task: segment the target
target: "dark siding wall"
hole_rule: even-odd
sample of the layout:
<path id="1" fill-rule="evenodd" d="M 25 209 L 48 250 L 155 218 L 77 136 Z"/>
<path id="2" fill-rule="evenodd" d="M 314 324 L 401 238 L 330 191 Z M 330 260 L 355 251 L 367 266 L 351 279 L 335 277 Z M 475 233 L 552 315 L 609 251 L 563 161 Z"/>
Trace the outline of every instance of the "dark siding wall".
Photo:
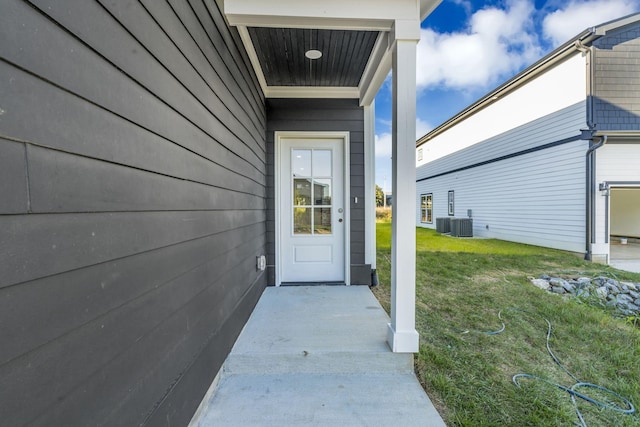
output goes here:
<path id="1" fill-rule="evenodd" d="M 617 30 L 594 42 L 595 49 L 594 58 L 595 73 L 593 79 L 594 92 L 593 97 L 593 119 L 597 128 L 601 130 L 640 130 L 640 104 L 638 100 L 640 96 L 640 74 L 637 69 L 640 59 L 640 25 L 635 25 Z"/>
<path id="2" fill-rule="evenodd" d="M 358 104 L 357 100 L 345 99 L 269 99 L 267 103 L 267 156 L 268 160 L 267 171 L 267 223 L 268 265 L 273 266 L 275 262 L 275 232 L 274 167 L 274 131 L 350 131 L 350 177 L 351 215 L 350 228 L 352 272 L 356 267 L 364 264 L 364 111 Z M 275 268 L 269 267 L 269 284 L 275 284 Z M 359 203 L 353 202 L 356 196 Z"/>
<path id="3" fill-rule="evenodd" d="M 225 358 L 265 286 L 267 274 L 256 271 L 255 256 L 266 253 L 266 118 L 264 102 L 236 33 L 228 29 L 214 1 L 193 0 L 91 1 L 87 0 L 35 1 L 5 0 L 0 7 L 0 230 L 0 425 L 186 425 Z"/>

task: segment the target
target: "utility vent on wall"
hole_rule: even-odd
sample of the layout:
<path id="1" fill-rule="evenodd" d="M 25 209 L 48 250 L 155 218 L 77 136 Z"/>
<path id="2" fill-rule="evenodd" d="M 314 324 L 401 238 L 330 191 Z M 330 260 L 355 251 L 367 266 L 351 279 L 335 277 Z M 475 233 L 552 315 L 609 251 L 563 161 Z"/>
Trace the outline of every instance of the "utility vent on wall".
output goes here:
<path id="1" fill-rule="evenodd" d="M 451 236 L 458 237 L 473 237 L 473 220 L 470 218 L 451 218 Z"/>
<path id="2" fill-rule="evenodd" d="M 439 218 L 436 218 L 436 231 L 439 233 L 450 233 L 451 229 L 450 228 L 450 222 L 451 218 L 449 217 L 443 217 Z"/>

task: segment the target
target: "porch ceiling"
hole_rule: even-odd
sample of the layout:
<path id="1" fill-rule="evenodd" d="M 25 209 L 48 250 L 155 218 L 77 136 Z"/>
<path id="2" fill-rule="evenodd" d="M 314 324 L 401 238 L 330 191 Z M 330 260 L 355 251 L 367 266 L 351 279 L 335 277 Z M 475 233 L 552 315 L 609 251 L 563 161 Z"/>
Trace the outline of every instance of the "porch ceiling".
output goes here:
<path id="1" fill-rule="evenodd" d="M 249 27 L 248 31 L 259 62 L 261 71 L 268 86 L 357 87 L 359 84 L 379 33 L 374 31 L 360 31 L 288 28 L 271 28 Z M 308 59 L 304 54 L 311 49 L 320 51 L 323 55 L 317 59 Z"/>
<path id="2" fill-rule="evenodd" d="M 442 0 L 342 0 L 217 0 L 222 6 L 229 24 L 237 27 L 263 92 L 267 98 L 358 98 L 361 105 L 369 105 L 391 69 L 391 56 L 394 29 L 398 22 L 418 22 L 424 19 Z M 323 55 L 317 59 L 310 59 L 304 56 L 308 50 L 318 50 Z"/>

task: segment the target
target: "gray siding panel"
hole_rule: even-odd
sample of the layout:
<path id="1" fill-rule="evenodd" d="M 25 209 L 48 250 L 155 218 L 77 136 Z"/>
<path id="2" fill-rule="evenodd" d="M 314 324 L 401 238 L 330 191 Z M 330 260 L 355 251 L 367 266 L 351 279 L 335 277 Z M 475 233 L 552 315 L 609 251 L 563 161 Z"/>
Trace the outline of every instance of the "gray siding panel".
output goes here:
<path id="1" fill-rule="evenodd" d="M 0 118 L 1 133 L 34 144 L 39 143 L 56 149 L 147 170 L 204 183 L 213 183 L 225 178 L 231 182 L 242 182 L 249 186 L 252 181 L 261 188 L 264 175 L 225 148 L 207 139 L 204 135 L 187 132 L 176 142 L 153 133 L 141 126 L 112 113 L 73 94 L 51 85 L 8 64 L 0 62 L 0 81 L 11 81 L 11 85 L 0 86 L 0 92 L 5 112 Z M 31 119 L 38 116 L 37 122 Z"/>
<path id="2" fill-rule="evenodd" d="M 0 374 L 0 415 L 6 425 L 186 425 L 220 367 L 266 285 L 266 274 L 255 269 L 256 256 L 267 253 L 267 171 L 265 103 L 236 32 L 228 28 L 215 2 L 89 1 L 8 0 L 0 6 L 0 180 Z"/>
<path id="3" fill-rule="evenodd" d="M 238 253 L 231 251 L 219 258 L 186 273 L 156 289 L 128 302 L 24 356 L 4 365 L 0 369 L 3 378 L 10 378 L 11 387 L 7 389 L 3 400 L 17 404 L 8 411 L 15 416 L 15 420 L 27 419 L 37 425 L 51 425 L 53 420 L 63 420 L 64 414 L 71 412 L 79 414 L 75 421 L 80 425 L 87 425 L 97 418 L 107 421 L 130 398 L 128 389 L 140 387 L 151 381 L 157 388 L 137 398 L 145 401 L 148 408 L 163 397 L 165 390 L 198 350 L 212 330 L 211 325 L 220 325 L 252 282 L 246 281 L 245 271 L 255 265 L 255 256 L 261 248 L 250 248 L 248 255 L 245 247 L 237 251 L 245 250 L 245 257 L 238 259 Z M 41 372 L 50 372 L 56 387 L 53 393 L 42 388 L 33 390 L 31 384 L 38 381 Z M 38 413 L 24 401 L 10 395 L 37 400 L 46 410 Z M 230 281 L 239 284 L 228 290 L 217 284 Z M 100 395 L 106 393 L 105 399 L 87 400 L 84 395 Z M 219 302 L 223 303 L 218 310 L 211 310 L 211 306 Z M 141 413 L 132 425 L 142 422 Z M 77 377 L 85 378 L 79 384 Z"/>
<path id="4" fill-rule="evenodd" d="M 4 140 L 0 138 L 0 214 L 9 214 L 26 213 L 29 208 L 27 186 L 27 169 L 25 149 L 25 144 Z"/>
<path id="5" fill-rule="evenodd" d="M 638 70 L 638 65 L 640 58 L 640 24 L 621 28 L 611 32 L 594 42 L 593 92 L 592 96 L 593 120 L 597 130 L 640 130 L 640 77 Z"/>
<path id="6" fill-rule="evenodd" d="M 15 47 L 2 54 L 10 61 L 92 102 L 175 142 L 184 142 L 194 139 L 204 145 L 211 145 L 211 138 L 222 147 L 212 157 L 226 150 L 263 173 L 264 164 L 251 149 L 230 130 L 231 125 L 224 122 L 230 116 L 222 104 L 217 104 L 227 113 L 213 120 L 210 112 L 190 94 L 178 80 L 116 21 L 98 5 L 92 2 L 75 1 L 72 8 L 70 4 L 61 15 L 61 25 L 69 25 L 83 37 L 82 41 L 62 30 L 47 18 L 34 13 L 30 7 L 22 6 L 10 11 L 18 15 L 13 25 L 3 25 L 2 36 L 6 38 L 4 43 Z M 59 7 L 52 6 L 45 10 L 56 18 Z M 160 36 L 161 28 L 145 28 L 149 31 Z M 19 0 L 12 0 L 10 8 Z M 189 79 L 190 75 L 178 77 Z"/>
<path id="7" fill-rule="evenodd" d="M 275 231 L 274 218 L 275 194 L 274 185 L 275 181 L 273 168 L 274 160 L 274 131 L 350 131 L 350 191 L 351 265 L 364 265 L 364 226 L 364 208 L 365 204 L 364 185 L 364 115 L 363 108 L 359 106 L 357 100 L 343 99 L 270 99 L 267 103 L 267 156 L 268 160 L 267 173 L 268 186 L 267 191 L 267 229 L 271 232 L 267 234 L 268 256 L 268 265 L 275 265 Z M 275 271 L 269 268 L 269 284 L 275 283 Z M 355 203 L 354 197 L 358 197 L 358 204 Z"/>
<path id="8" fill-rule="evenodd" d="M 5 322 L 0 325 L 0 335 L 6 338 L 0 350 L 0 365 L 36 348 L 43 343 L 51 342 L 68 331 L 73 330 L 115 309 L 169 284 L 176 279 L 230 255 L 242 256 L 238 249 L 253 236 L 264 233 L 263 224 L 255 224 L 240 229 L 236 229 L 123 258 L 31 281 L 20 286 L 15 286 L 3 294 L 0 305 Z M 236 242 L 235 248 L 228 250 L 227 242 Z M 51 300 L 59 300 L 55 307 L 51 307 Z M 31 315 L 25 319 L 24 310 L 29 310 Z M 28 301 L 29 307 L 22 305 Z"/>
<path id="9" fill-rule="evenodd" d="M 263 207 L 263 196 L 243 193 L 232 181 L 225 183 L 223 178 L 218 185 L 227 184 L 227 188 L 203 184 L 95 160 L 33 146 L 28 151 L 30 169 L 32 212 L 160 211 L 165 210 L 213 210 L 223 206 L 233 206 L 237 209 L 246 210 Z"/>
<path id="10" fill-rule="evenodd" d="M 247 211 L 222 210 L 212 211 L 92 213 L 80 214 L 51 214 L 8 216 L 1 216 L 0 239 L 4 244 L 0 247 L 0 256 L 3 261 L 3 273 L 0 277 L 0 287 L 7 286 L 127 256 L 163 247 L 264 221 L 264 211 Z"/>

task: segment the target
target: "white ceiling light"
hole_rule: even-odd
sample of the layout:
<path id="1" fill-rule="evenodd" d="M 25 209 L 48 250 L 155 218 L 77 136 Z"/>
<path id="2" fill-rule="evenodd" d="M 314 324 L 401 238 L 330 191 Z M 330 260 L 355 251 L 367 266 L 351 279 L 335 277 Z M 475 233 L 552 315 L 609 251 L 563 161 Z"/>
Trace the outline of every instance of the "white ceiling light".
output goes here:
<path id="1" fill-rule="evenodd" d="M 322 52 L 318 50 L 313 49 L 306 51 L 305 55 L 307 58 L 312 60 L 319 59 L 321 56 L 322 58 Z"/>

